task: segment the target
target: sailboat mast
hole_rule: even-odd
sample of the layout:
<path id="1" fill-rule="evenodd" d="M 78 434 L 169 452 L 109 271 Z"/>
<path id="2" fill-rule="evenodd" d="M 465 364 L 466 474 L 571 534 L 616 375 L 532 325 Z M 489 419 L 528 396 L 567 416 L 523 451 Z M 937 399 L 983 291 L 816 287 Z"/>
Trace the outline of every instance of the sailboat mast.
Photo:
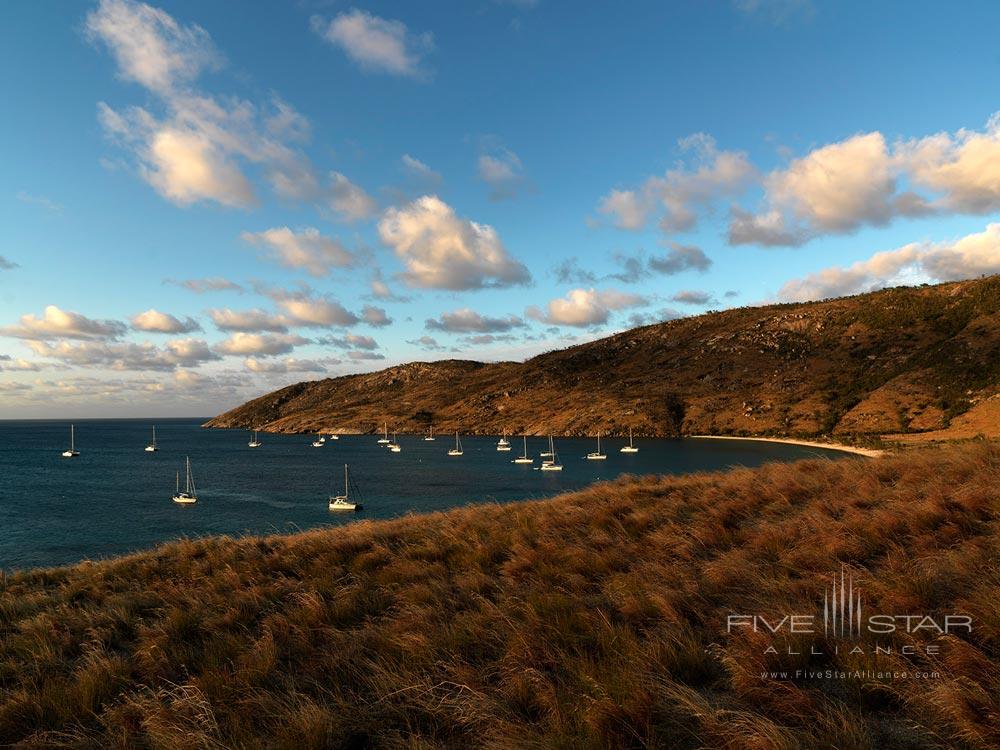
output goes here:
<path id="1" fill-rule="evenodd" d="M 71 444 L 70 449 L 71 451 L 75 450 L 75 426 L 71 424 Z"/>
<path id="2" fill-rule="evenodd" d="M 348 464 L 345 464 L 345 494 L 344 492 L 345 498 L 349 495 L 348 472 Z"/>

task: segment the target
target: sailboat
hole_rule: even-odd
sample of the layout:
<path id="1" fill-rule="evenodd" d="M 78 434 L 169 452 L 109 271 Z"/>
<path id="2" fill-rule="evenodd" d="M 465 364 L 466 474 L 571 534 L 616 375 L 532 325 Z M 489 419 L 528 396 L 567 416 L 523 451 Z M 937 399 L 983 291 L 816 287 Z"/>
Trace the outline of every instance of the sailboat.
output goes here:
<path id="1" fill-rule="evenodd" d="M 543 461 L 540 469 L 543 471 L 562 471 L 563 467 L 559 460 L 555 450 L 552 436 L 550 434 L 549 439 L 549 450 L 547 455 L 549 455 L 551 459 Z"/>
<path id="2" fill-rule="evenodd" d="M 429 431 L 428 435 L 424 437 L 424 441 L 434 441 L 435 439 L 433 435 L 433 425 L 430 425 Z"/>
<path id="3" fill-rule="evenodd" d="M 75 448 L 75 426 L 71 424 L 71 436 L 70 445 L 69 449 L 62 452 L 62 457 L 68 457 L 66 458 L 76 457 L 80 454 Z"/>
<path id="4" fill-rule="evenodd" d="M 325 439 L 322 435 L 318 433 L 317 435 L 317 439 L 312 442 L 311 446 L 315 448 L 322 447 L 325 443 Z"/>
<path id="5" fill-rule="evenodd" d="M 633 446 L 633 442 L 632 429 L 630 426 L 629 431 L 629 443 L 627 446 L 623 446 L 620 450 L 621 453 L 637 453 L 639 449 Z"/>
<path id="6" fill-rule="evenodd" d="M 252 431 L 251 439 L 248 443 L 248 447 L 253 448 L 259 448 L 262 444 L 258 438 L 258 433 L 256 429 Z"/>
<path id="7" fill-rule="evenodd" d="M 401 452 L 401 448 L 398 443 L 397 437 L 397 433 L 394 431 L 393 437 L 393 441 L 388 445 L 389 451 L 397 453 Z"/>
<path id="8" fill-rule="evenodd" d="M 332 440 L 339 440 L 339 435 L 337 434 L 331 433 L 328 437 Z"/>
<path id="9" fill-rule="evenodd" d="M 349 495 L 349 473 L 348 464 L 344 465 L 344 481 L 345 485 L 343 494 L 329 497 L 328 502 L 328 508 L 332 511 L 356 511 L 362 508 L 362 504 L 351 501 Z"/>
<path id="10" fill-rule="evenodd" d="M 175 494 L 172 499 L 175 503 L 184 504 L 192 504 L 197 501 L 197 497 L 194 479 L 191 470 L 189 457 L 186 457 L 186 475 L 185 490 L 181 492 L 179 482 L 179 471 L 176 477 L 176 489 Z"/>
<path id="11" fill-rule="evenodd" d="M 156 439 L 155 426 L 152 426 L 152 437 L 151 441 L 144 449 L 145 452 L 154 452 L 158 451 Z"/>
<path id="12" fill-rule="evenodd" d="M 587 460 L 606 460 L 607 456 L 601 452 L 600 439 L 600 431 L 597 434 L 597 448 L 596 452 L 591 452 L 586 455 Z"/>
<path id="13" fill-rule="evenodd" d="M 506 452 L 511 450 L 510 444 L 506 437 L 506 432 L 504 431 L 501 437 L 496 446 L 496 450 L 502 452 Z"/>
<path id="14" fill-rule="evenodd" d="M 384 429 L 383 438 L 378 439 L 377 443 L 381 445 L 388 445 L 390 442 L 388 438 L 387 424 L 388 423 L 384 422 Z"/>
<path id="15" fill-rule="evenodd" d="M 456 440 L 456 444 L 455 448 L 449 450 L 448 453 L 449 456 L 463 456 L 463 451 L 457 430 L 455 434 Z"/>
<path id="16" fill-rule="evenodd" d="M 523 436 L 523 442 L 524 448 L 522 456 L 519 457 L 513 460 L 512 463 L 519 464 L 532 464 L 535 460 L 527 455 L 526 436 Z"/>

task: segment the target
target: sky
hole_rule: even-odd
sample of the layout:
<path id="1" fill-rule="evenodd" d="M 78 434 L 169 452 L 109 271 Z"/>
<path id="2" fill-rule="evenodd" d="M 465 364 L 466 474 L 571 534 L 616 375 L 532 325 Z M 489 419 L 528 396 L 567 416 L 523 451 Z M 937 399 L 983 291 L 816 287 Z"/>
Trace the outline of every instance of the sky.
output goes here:
<path id="1" fill-rule="evenodd" d="M 262 2 L 9 1 L 0 8 L 0 365 L 0 418 L 209 416 L 288 383 L 369 371 L 418 359 L 518 360 L 641 325 L 735 306 L 829 298 L 898 284 L 933 283 L 1000 272 L 1000 6 L 993 2 L 931 3 L 764 0 L 605 3 L 562 0 L 468 0 L 430 3 L 309 0 Z"/>

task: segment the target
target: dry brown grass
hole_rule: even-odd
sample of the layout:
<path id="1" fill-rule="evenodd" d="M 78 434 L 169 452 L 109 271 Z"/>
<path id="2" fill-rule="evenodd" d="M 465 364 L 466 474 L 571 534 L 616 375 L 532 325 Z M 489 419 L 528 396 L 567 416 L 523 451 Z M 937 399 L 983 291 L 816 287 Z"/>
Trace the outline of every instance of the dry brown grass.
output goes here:
<path id="1" fill-rule="evenodd" d="M 541 502 L 475 508 L 281 537 L 183 541 L 120 560 L 12 575 L 0 581 L 0 744 L 22 747 L 161 748 L 493 747 L 498 748 L 986 748 L 1000 745 L 1000 446 L 981 444 L 916 451 L 879 460 L 813 461 L 681 478 L 630 478 Z M 942 677 L 928 681 L 855 680 L 802 682 L 762 679 L 759 672 L 776 666 L 753 633 L 725 634 L 729 612 L 813 611 L 830 574 L 843 565 L 863 581 L 867 606 L 889 612 L 967 613 L 975 618 L 974 632 L 943 637 L 939 657 L 880 656 L 882 667 L 935 669 Z M 840 655 L 800 660 L 815 668 L 864 666 L 858 656 Z"/>

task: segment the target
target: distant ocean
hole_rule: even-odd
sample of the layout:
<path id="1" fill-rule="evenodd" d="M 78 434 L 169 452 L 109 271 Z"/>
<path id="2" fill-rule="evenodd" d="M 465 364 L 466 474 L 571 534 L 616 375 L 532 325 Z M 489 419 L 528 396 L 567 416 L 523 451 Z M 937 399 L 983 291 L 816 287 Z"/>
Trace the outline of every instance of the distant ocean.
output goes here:
<path id="1" fill-rule="evenodd" d="M 59 456 L 69 442 L 69 421 L 0 421 L 0 568 L 7 570 L 56 565 L 117 555 L 154 546 L 168 540 L 206 535 L 287 532 L 366 519 L 395 517 L 411 512 L 436 511 L 470 503 L 546 497 L 628 473 L 684 473 L 822 456 L 836 459 L 845 455 L 833 451 L 770 443 L 700 440 L 636 439 L 637 454 L 619 454 L 623 439 L 601 441 L 607 461 L 588 461 L 583 457 L 596 446 L 593 439 L 557 439 L 556 447 L 565 468 L 562 472 L 543 472 L 510 462 L 522 451 L 521 437 L 511 438 L 511 452 L 496 452 L 496 437 L 463 437 L 464 456 L 447 457 L 455 436 L 442 434 L 432 443 L 419 436 L 400 436 L 401 453 L 391 453 L 376 443 L 376 436 L 344 436 L 317 449 L 310 446 L 313 437 L 261 434 L 262 448 L 249 449 L 247 431 L 200 429 L 203 419 L 155 420 L 160 451 L 145 453 L 152 420 L 77 420 L 76 445 L 81 455 L 70 460 Z M 356 514 L 336 515 L 327 510 L 327 496 L 340 491 L 345 462 L 364 497 L 364 510 Z M 177 470 L 183 475 L 184 456 L 190 456 L 200 499 L 195 506 L 179 506 L 171 501 Z M 528 453 L 536 458 L 547 446 L 544 438 L 528 438 Z"/>

